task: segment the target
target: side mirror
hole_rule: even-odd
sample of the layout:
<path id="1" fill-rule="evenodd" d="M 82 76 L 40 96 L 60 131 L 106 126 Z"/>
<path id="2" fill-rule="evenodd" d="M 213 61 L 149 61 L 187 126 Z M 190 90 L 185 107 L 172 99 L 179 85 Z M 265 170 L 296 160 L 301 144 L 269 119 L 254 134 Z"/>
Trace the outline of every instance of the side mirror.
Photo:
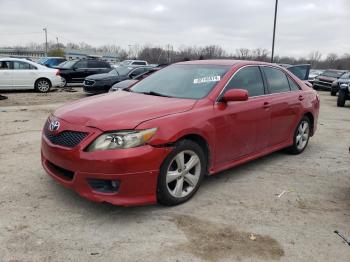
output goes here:
<path id="1" fill-rule="evenodd" d="M 248 99 L 248 91 L 243 89 L 231 89 L 227 91 L 222 98 L 223 103 L 224 102 L 235 101 L 247 101 Z"/>

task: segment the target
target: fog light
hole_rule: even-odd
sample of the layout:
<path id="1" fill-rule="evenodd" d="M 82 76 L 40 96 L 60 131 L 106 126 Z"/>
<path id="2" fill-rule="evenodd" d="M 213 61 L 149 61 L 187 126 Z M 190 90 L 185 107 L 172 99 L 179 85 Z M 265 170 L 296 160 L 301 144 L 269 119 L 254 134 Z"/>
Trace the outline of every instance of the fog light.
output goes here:
<path id="1" fill-rule="evenodd" d="M 88 183 L 93 190 L 97 192 L 104 193 L 114 193 L 118 192 L 120 183 L 118 180 L 113 180 L 95 179 L 87 179 Z"/>

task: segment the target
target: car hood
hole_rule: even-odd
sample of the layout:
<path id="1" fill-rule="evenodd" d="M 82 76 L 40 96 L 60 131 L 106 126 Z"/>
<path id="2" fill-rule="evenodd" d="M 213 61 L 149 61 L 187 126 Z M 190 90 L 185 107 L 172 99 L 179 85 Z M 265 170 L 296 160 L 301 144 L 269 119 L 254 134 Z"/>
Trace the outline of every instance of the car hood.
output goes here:
<path id="1" fill-rule="evenodd" d="M 101 73 L 103 74 L 97 74 L 91 75 L 85 78 L 88 80 L 105 80 L 114 79 L 118 79 L 119 77 L 118 75 L 114 75 L 106 73 Z"/>
<path id="2" fill-rule="evenodd" d="M 143 122 L 153 119 L 173 114 L 184 112 L 192 109 L 197 100 L 172 98 L 147 95 L 129 92 L 120 91 L 83 99 L 70 103 L 58 108 L 54 113 L 54 116 L 76 125 L 82 125 L 97 128 L 104 131 L 113 130 L 118 130 L 133 129 Z"/>
<path id="3" fill-rule="evenodd" d="M 346 83 L 344 84 L 350 83 L 350 79 L 338 79 L 338 83 L 341 84 Z"/>

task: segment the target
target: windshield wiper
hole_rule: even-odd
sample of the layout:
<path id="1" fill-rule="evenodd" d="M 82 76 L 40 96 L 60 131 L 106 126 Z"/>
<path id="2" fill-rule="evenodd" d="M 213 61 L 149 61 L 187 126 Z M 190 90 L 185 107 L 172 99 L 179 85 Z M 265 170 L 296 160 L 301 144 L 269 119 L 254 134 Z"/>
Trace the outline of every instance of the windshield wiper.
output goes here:
<path id="1" fill-rule="evenodd" d="M 166 97 L 170 97 L 170 96 L 160 93 L 154 91 L 150 91 L 148 92 L 140 92 L 143 94 L 157 96 Z"/>

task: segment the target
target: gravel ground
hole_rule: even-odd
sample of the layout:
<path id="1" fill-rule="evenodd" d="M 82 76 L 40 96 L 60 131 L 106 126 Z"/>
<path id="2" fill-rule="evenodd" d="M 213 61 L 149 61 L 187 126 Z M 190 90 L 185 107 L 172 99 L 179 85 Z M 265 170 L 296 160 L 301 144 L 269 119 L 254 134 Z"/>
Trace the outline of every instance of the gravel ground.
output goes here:
<path id="1" fill-rule="evenodd" d="M 318 130 L 302 155 L 294 156 L 278 152 L 263 158 L 205 179 L 200 189 L 193 199 L 183 205 L 169 208 L 156 205 L 152 206 L 127 208 L 89 202 L 59 185 L 44 173 L 40 163 L 40 131 L 49 112 L 64 102 L 84 97 L 80 88 L 76 93 L 56 92 L 41 95 L 33 92 L 5 93 L 10 99 L 0 101 L 0 136 L 2 140 L 0 155 L 1 166 L 0 173 L 1 188 L 0 193 L 0 261 L 216 261 L 349 261 L 350 249 L 333 231 L 338 230 L 350 238 L 350 156 L 349 152 L 350 138 L 350 107 L 336 108 L 336 99 L 325 92 L 321 93 L 321 109 Z M 276 196 L 286 190 L 280 198 Z"/>

